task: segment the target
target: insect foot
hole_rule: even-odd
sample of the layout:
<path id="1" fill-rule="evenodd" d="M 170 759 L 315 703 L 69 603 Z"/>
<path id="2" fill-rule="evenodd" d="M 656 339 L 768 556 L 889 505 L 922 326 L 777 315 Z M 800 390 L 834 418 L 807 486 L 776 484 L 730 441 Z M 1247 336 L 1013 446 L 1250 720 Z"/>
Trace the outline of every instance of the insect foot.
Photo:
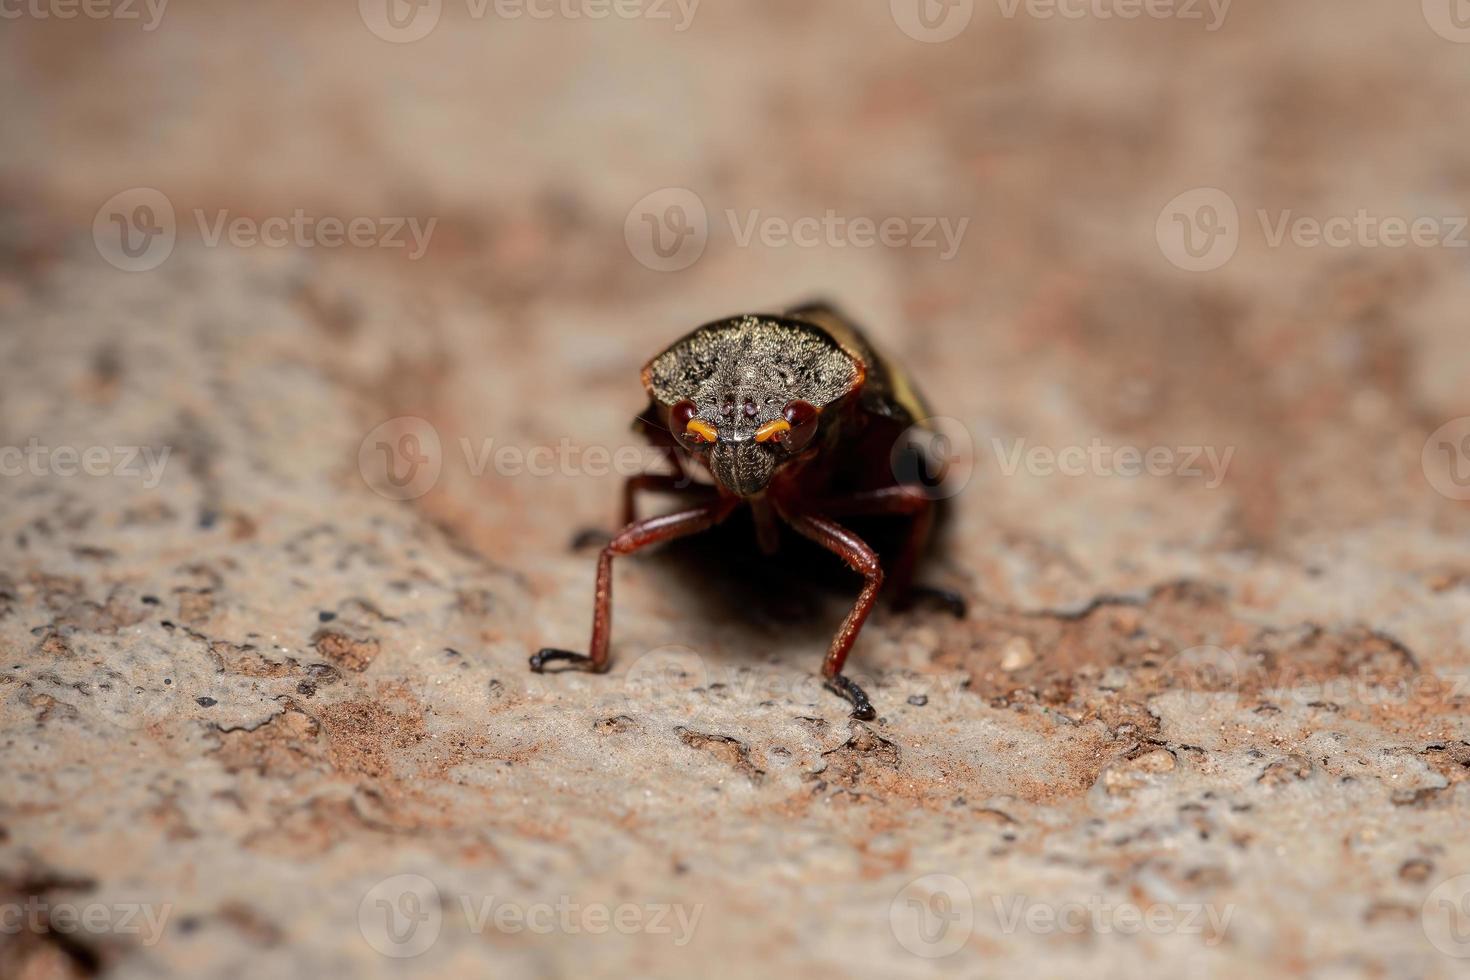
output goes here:
<path id="1" fill-rule="evenodd" d="M 543 673 L 546 663 L 554 661 L 569 661 L 568 670 L 581 670 L 598 673 L 605 672 L 608 668 L 607 662 L 599 665 L 589 656 L 571 651 L 551 648 L 543 648 L 529 658 L 530 670 L 536 673 Z"/>
<path id="2" fill-rule="evenodd" d="M 851 717 L 865 721 L 871 721 L 876 717 L 876 713 L 866 693 L 855 683 L 840 673 L 827 679 L 826 684 L 828 689 L 848 700 L 853 706 Z"/>

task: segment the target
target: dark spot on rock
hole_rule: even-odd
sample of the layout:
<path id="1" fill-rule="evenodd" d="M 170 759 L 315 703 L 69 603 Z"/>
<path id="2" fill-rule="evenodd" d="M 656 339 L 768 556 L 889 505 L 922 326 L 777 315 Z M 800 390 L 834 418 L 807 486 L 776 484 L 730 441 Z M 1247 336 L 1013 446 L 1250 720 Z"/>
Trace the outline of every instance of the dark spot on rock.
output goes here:
<path id="1" fill-rule="evenodd" d="M 928 699 L 926 695 L 916 694 L 917 695 L 912 695 L 907 698 L 907 703 L 911 705 L 921 707 L 927 705 Z"/>
<path id="2" fill-rule="evenodd" d="M 1422 883 L 1428 879 L 1434 867 L 1433 863 L 1423 858 L 1413 858 L 1403 863 L 1398 872 L 1400 879 L 1415 883 Z"/>
<path id="3" fill-rule="evenodd" d="M 675 732 L 683 743 L 694 749 L 706 752 L 730 766 L 755 784 L 763 783 L 766 775 L 765 771 L 757 767 L 752 760 L 750 746 L 732 737 L 720 734 L 695 732 L 681 726 L 676 728 Z"/>
<path id="4" fill-rule="evenodd" d="M 160 601 L 157 596 L 149 595 L 145 595 L 140 598 L 142 602 L 147 605 L 159 605 Z"/>
<path id="5" fill-rule="evenodd" d="M 216 699 L 208 696 L 200 696 L 195 699 L 197 704 L 198 704 L 202 707 L 210 707 L 214 706 L 218 703 Z"/>
<path id="6" fill-rule="evenodd" d="M 320 663 L 315 663 L 307 666 L 306 671 L 308 678 L 316 684 L 324 686 L 334 684 L 341 680 L 341 674 L 339 670 L 330 664 Z"/>
<path id="7" fill-rule="evenodd" d="M 336 664 L 351 671 L 360 672 L 366 669 L 380 653 L 380 645 L 376 639 L 351 637 L 341 632 L 320 630 L 311 638 L 315 649 Z"/>
<path id="8" fill-rule="evenodd" d="M 323 610 L 318 612 L 318 618 L 319 622 L 325 623 L 333 621 L 337 615 L 335 612 Z"/>
<path id="9" fill-rule="evenodd" d="M 164 680 L 164 684 L 166 685 L 170 685 L 173 683 L 172 682 L 171 678 L 165 678 Z"/>

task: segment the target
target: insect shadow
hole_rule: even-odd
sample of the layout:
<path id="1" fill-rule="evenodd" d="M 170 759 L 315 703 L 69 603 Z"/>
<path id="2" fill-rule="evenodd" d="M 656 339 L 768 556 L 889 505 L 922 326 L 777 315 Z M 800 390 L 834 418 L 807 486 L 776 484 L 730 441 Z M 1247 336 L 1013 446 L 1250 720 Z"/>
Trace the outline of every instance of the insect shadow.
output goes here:
<path id="1" fill-rule="evenodd" d="M 720 646 L 758 660 L 773 639 L 782 644 L 823 647 L 861 589 L 863 579 L 826 550 L 782 526 L 779 552 L 774 558 L 762 555 L 755 543 L 754 525 L 748 513 L 740 513 L 712 530 L 670 543 L 640 559 L 656 570 L 657 581 L 648 584 L 660 590 L 681 620 L 678 632 L 694 639 L 696 648 L 711 645 L 716 636 L 698 634 L 704 623 L 723 623 Z M 885 561 L 902 550 L 904 521 L 853 519 L 845 524 L 874 548 Z"/>

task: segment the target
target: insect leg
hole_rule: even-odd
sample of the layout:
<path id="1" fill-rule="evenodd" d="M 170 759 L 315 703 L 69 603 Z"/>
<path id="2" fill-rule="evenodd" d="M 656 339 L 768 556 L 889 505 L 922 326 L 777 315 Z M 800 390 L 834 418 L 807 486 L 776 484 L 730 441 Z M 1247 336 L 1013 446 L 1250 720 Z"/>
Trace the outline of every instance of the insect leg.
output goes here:
<path id="1" fill-rule="evenodd" d="M 870 721 L 876 714 L 865 692 L 841 673 L 848 654 L 873 606 L 885 577 L 876 553 L 855 534 L 826 517 L 807 514 L 782 515 L 796 531 L 837 555 L 865 580 L 858 598 L 834 637 L 823 664 L 822 673 L 829 688 L 854 704 L 853 717 Z"/>
<path id="2" fill-rule="evenodd" d="M 857 492 L 844 497 L 823 501 L 817 509 L 830 516 L 907 515 L 912 517 L 902 550 L 889 575 L 890 590 L 900 607 L 910 604 L 915 597 L 933 598 L 960 619 L 966 614 L 966 602 L 963 596 L 948 590 L 913 583 L 914 569 L 932 530 L 935 514 L 935 506 L 932 500 L 903 486 L 896 485 L 879 489 Z"/>
<path id="3" fill-rule="evenodd" d="M 717 494 L 715 488 L 707 484 L 693 482 L 681 472 L 677 475 L 655 474 L 642 474 L 631 476 L 625 481 L 623 489 L 622 514 L 624 526 L 636 522 L 636 495 L 640 492 L 650 492 L 667 494 L 712 497 Z"/>
<path id="4" fill-rule="evenodd" d="M 649 492 L 710 498 L 716 493 L 713 487 L 693 480 L 688 476 L 676 451 L 668 447 L 662 448 L 674 472 L 670 474 L 654 473 L 635 474 L 624 481 L 621 499 L 621 525 L 626 526 L 636 521 L 636 497 L 639 492 Z M 570 548 L 575 551 L 593 544 L 606 545 L 612 537 L 600 528 L 590 527 L 579 530 L 571 539 Z"/>
<path id="5" fill-rule="evenodd" d="M 530 658 L 530 670 L 540 673 L 548 662 L 560 660 L 570 661 L 578 669 L 601 672 L 607 669 L 611 621 L 612 561 L 614 557 L 632 554 L 650 546 L 709 529 L 726 518 L 739 502 L 738 497 L 718 500 L 686 511 L 654 517 L 630 524 L 617 534 L 601 551 L 597 565 L 593 621 L 588 655 L 552 648 L 543 648 Z"/>

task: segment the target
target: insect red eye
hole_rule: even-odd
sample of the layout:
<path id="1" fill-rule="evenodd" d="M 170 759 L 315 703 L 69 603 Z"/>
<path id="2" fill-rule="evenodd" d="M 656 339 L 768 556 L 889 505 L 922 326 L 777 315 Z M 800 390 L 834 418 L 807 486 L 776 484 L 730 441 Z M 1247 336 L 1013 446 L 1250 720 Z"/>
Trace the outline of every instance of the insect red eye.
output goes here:
<path id="1" fill-rule="evenodd" d="M 685 399 L 675 404 L 670 410 L 670 431 L 680 443 L 688 447 L 693 447 L 711 444 L 717 440 L 717 430 L 715 426 L 697 417 L 697 406 L 690 400 Z"/>
<path id="2" fill-rule="evenodd" d="M 818 409 L 809 403 L 801 400 L 793 400 L 784 407 L 782 415 L 784 419 L 790 426 L 790 431 L 785 434 L 782 443 L 790 452 L 798 452 L 804 449 L 812 440 L 818 428 Z"/>

